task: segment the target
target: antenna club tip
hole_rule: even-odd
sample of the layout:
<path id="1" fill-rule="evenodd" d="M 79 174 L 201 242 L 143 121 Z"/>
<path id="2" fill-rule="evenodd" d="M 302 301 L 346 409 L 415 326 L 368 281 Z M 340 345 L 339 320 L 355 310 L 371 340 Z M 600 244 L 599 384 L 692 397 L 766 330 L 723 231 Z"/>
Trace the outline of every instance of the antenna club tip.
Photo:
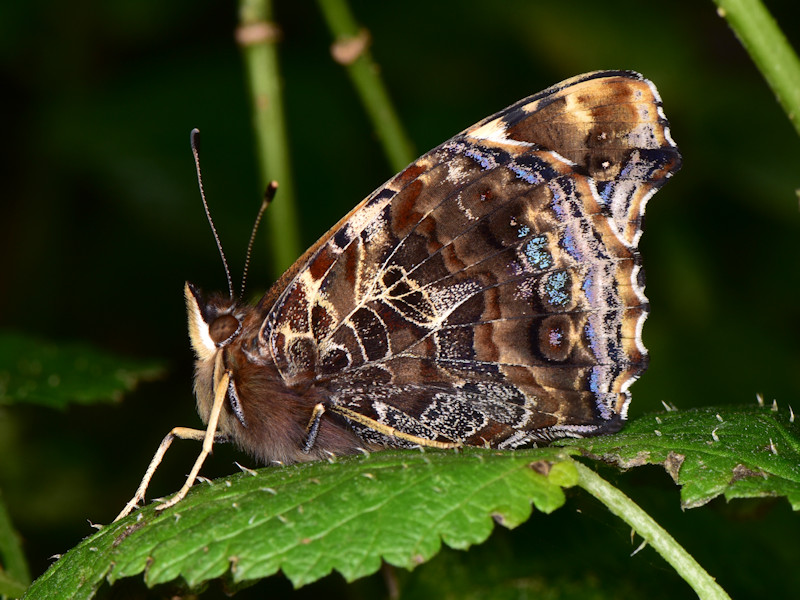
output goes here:
<path id="1" fill-rule="evenodd" d="M 265 190 L 262 202 L 262 212 L 269 205 L 276 195 L 278 187 L 278 181 L 272 180 L 267 186 L 266 190 Z"/>
<path id="2" fill-rule="evenodd" d="M 190 144 L 194 152 L 199 148 L 200 130 L 197 128 L 193 128 L 190 133 Z"/>

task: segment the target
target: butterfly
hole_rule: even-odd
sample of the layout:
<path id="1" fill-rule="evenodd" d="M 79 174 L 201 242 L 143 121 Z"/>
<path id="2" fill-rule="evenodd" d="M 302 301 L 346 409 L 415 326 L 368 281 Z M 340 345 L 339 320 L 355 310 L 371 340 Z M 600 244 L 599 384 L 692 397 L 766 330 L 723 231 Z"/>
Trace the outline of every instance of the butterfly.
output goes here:
<path id="1" fill-rule="evenodd" d="M 524 99 L 483 120 L 436 147 L 373 192 L 312 246 L 254 306 L 229 295 L 206 294 L 190 283 L 185 288 L 191 343 L 196 354 L 195 393 L 206 431 L 176 428 L 163 441 L 136 495 L 120 516 L 135 508 L 164 452 L 174 438 L 203 439 L 203 449 L 183 489 L 161 508 L 174 504 L 187 493 L 214 441 L 231 441 L 263 463 L 289 463 L 388 447 L 456 447 L 464 444 L 506 449 L 569 437 L 583 437 L 619 431 L 626 417 L 631 385 L 648 366 L 641 330 L 649 309 L 638 247 L 646 202 L 682 165 L 655 86 L 636 72 L 602 71 L 577 76 Z"/>

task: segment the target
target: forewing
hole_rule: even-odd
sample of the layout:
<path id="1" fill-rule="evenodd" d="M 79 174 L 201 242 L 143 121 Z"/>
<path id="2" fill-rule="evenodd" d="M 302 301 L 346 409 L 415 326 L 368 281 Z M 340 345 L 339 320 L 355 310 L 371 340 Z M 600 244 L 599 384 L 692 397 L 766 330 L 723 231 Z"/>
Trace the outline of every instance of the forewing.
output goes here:
<path id="1" fill-rule="evenodd" d="M 429 152 L 373 193 L 328 234 L 275 303 L 261 334 L 288 385 L 324 388 L 331 402 L 417 437 L 506 447 L 571 435 L 579 436 L 617 429 L 626 415 L 630 385 L 646 368 L 647 357 L 640 331 L 648 310 L 637 246 L 646 201 L 681 164 L 654 86 L 633 72 L 599 72 L 579 76 L 523 100 L 486 119 Z M 364 438 L 381 437 L 356 424 Z"/>

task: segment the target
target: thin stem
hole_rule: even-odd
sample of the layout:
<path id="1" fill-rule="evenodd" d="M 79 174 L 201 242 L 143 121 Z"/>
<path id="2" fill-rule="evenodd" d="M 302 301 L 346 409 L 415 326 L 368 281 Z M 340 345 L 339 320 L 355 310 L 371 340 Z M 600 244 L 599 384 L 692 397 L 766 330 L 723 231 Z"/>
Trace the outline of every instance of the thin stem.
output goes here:
<path id="1" fill-rule="evenodd" d="M 240 0 L 240 23 L 237 33 L 237 40 L 241 44 L 248 75 L 262 191 L 273 180 L 279 181 L 280 189 L 277 199 L 265 216 L 269 237 L 270 254 L 273 258 L 273 275 L 278 276 L 299 256 L 302 250 L 290 163 L 277 49 L 279 30 L 271 20 L 272 8 L 270 0 Z"/>
<path id="2" fill-rule="evenodd" d="M 6 573 L 0 573 L 3 577 L 3 584 L 8 585 L 15 583 L 22 586 L 23 591 L 30 582 L 30 575 L 27 563 L 20 543 L 12 524 L 6 506 L 0 494 L 0 557 Z"/>
<path id="3" fill-rule="evenodd" d="M 718 14 L 725 19 L 747 51 L 773 91 L 796 130 L 800 135 L 800 60 L 767 9 L 760 0 L 715 0 L 718 7 Z"/>
<path id="4" fill-rule="evenodd" d="M 716 582 L 675 539 L 653 520 L 649 515 L 618 489 L 607 482 L 593 471 L 578 461 L 574 461 L 579 476 L 578 485 L 602 502 L 609 510 L 631 526 L 636 532 L 663 557 L 694 590 L 700 599 L 731 599 Z"/>
<path id="5" fill-rule="evenodd" d="M 378 69 L 369 51 L 369 36 L 366 30 L 359 27 L 348 5 L 346 0 L 317 0 L 334 40 L 332 51 L 335 60 L 345 66 L 358 95 L 371 121 L 392 169 L 399 172 L 415 158 L 413 147 L 404 130 L 390 99 L 388 92 L 379 75 Z"/>

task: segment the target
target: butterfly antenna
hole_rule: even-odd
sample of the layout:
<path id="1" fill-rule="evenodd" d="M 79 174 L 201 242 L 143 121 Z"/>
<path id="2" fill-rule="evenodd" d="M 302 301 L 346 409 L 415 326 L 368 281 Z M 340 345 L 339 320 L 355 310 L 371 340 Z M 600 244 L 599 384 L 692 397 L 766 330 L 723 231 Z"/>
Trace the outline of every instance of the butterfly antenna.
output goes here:
<path id="1" fill-rule="evenodd" d="M 191 146 L 196 168 L 199 187 L 200 192 L 205 212 L 217 245 L 224 267 L 231 301 L 234 298 L 232 282 L 229 267 L 218 234 L 214 225 L 206 199 L 202 179 L 199 158 L 199 129 L 195 128 L 190 133 Z"/>
<path id="2" fill-rule="evenodd" d="M 252 253 L 252 249 L 256 235 L 258 229 L 264 213 L 267 208 L 275 197 L 278 186 L 277 182 L 273 180 L 268 185 L 263 197 L 261 206 L 256 217 L 248 244 L 242 278 L 240 294 L 240 298 L 243 298 L 245 290 L 246 282 Z"/>

